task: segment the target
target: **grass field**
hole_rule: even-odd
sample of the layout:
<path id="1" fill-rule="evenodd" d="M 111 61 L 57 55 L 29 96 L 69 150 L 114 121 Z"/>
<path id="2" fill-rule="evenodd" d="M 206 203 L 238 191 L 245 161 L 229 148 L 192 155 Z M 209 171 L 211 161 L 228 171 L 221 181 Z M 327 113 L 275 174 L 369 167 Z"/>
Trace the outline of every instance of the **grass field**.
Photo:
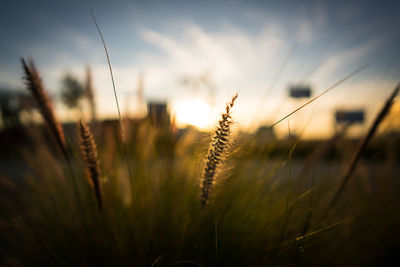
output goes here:
<path id="1" fill-rule="evenodd" d="M 155 126 L 150 119 L 124 121 L 126 142 L 121 141 L 119 122 L 106 123 L 99 121 L 74 125 L 64 134 L 40 88 L 35 70 L 29 64 L 26 70 L 29 90 L 38 90 L 39 106 L 46 125 L 23 129 L 24 146 L 9 146 L 12 152 L 21 154 L 27 167 L 20 171 L 23 180 L 0 178 L 0 266 L 226 266 L 384 266 L 398 263 L 400 213 L 398 209 L 400 203 L 399 132 L 386 133 L 367 141 L 365 149 L 359 150 L 359 140 L 352 141 L 340 136 L 333 140 L 310 143 L 296 139 L 263 141 L 262 137 L 239 132 L 231 122 L 236 111 L 233 102 L 221 108 L 222 117 L 215 132 L 203 133 L 190 129 L 180 134 L 172 123 L 166 126 Z M 355 169 L 345 178 L 352 163 Z M 358 157 L 356 164 L 350 160 Z M 344 186 L 343 179 L 349 179 Z"/>

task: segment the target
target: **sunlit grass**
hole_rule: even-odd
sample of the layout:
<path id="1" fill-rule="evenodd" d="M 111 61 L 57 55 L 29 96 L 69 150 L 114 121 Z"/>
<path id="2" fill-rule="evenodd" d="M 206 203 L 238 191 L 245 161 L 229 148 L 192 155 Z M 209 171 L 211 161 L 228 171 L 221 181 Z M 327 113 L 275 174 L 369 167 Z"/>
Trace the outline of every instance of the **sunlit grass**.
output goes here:
<path id="1" fill-rule="evenodd" d="M 283 266 L 294 265 L 314 266 L 329 265 L 339 266 L 348 265 L 365 266 L 383 265 L 390 261 L 397 260 L 400 214 L 395 212 L 400 204 L 397 159 L 393 154 L 400 143 L 397 131 L 383 138 L 393 140 L 392 146 L 385 148 L 379 142 L 377 151 L 384 154 L 386 161 L 363 159 L 356 143 L 347 141 L 340 136 L 327 142 L 317 154 L 304 152 L 304 143 L 297 139 L 282 141 L 272 139 L 266 143 L 261 133 L 251 135 L 243 134 L 231 135 L 231 108 L 236 97 L 224 108 L 211 136 L 190 128 L 180 134 L 173 123 L 162 125 L 151 118 L 140 120 L 123 120 L 126 135 L 121 142 L 120 121 L 92 122 L 93 135 L 82 122 L 78 131 L 76 126 L 70 129 L 76 135 L 67 135 L 65 149 L 58 149 L 40 128 L 26 128 L 26 135 L 31 141 L 31 149 L 22 149 L 25 160 L 31 167 L 19 184 L 4 178 L 0 178 L 0 265 L 10 266 L 162 266 L 185 265 Z M 367 135 L 371 137 L 386 114 L 382 115 L 383 110 Z M 351 163 L 351 181 L 345 171 L 350 155 L 356 155 Z M 341 156 L 329 157 L 328 152 L 335 148 Z M 206 186 L 212 186 L 212 194 L 204 194 Z M 83 159 L 79 147 L 78 132 L 81 139 Z M 387 103 L 392 102 L 396 89 Z M 362 147 L 370 142 L 364 139 Z M 359 160 L 359 169 L 354 168 Z"/>

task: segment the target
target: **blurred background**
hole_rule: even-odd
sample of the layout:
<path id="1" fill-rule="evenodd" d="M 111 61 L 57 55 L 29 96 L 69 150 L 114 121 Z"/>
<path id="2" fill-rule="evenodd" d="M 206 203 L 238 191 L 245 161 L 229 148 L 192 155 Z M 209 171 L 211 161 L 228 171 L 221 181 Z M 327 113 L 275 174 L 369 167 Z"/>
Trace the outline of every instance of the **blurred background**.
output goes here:
<path id="1" fill-rule="evenodd" d="M 42 75 L 45 86 L 55 100 L 58 115 L 63 122 L 71 122 L 89 110 L 81 103 L 67 103 L 64 92 L 66 76 L 83 85 L 87 66 L 91 68 L 98 115 L 102 119 L 116 118 L 117 111 L 105 54 L 96 29 L 90 15 L 90 9 L 94 12 L 108 47 L 114 72 L 121 111 L 125 116 L 140 118 L 146 115 L 148 105 L 157 105 L 174 117 L 178 127 L 194 126 L 205 131 L 214 125 L 225 102 L 237 91 L 240 95 L 234 116 L 239 129 L 250 132 L 269 125 L 362 65 L 369 64 L 368 68 L 290 118 L 291 131 L 305 139 L 322 139 L 332 136 L 341 117 L 358 123 L 348 131 L 351 136 L 360 136 L 398 80 L 400 71 L 400 53 L 398 49 L 400 38 L 400 19 L 397 14 L 400 4 L 395 1 L 275 1 L 72 1 L 5 1 L 0 12 L 0 34 L 2 38 L 0 45 L 0 88 L 2 128 L 15 121 L 34 120 L 37 116 L 28 116 L 22 109 L 30 110 L 23 83 L 20 57 L 33 57 Z M 287 136 L 287 122 L 274 127 L 276 137 Z M 79 87 L 71 96 L 79 98 Z"/>

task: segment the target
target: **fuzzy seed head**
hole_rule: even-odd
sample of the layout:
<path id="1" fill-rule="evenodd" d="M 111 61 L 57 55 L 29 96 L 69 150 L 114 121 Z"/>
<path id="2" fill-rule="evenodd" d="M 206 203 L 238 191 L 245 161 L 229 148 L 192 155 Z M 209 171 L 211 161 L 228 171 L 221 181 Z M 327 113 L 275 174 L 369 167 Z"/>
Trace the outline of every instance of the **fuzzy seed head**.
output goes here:
<path id="1" fill-rule="evenodd" d="M 93 188 L 98 204 L 100 210 L 102 210 L 103 203 L 102 201 L 102 197 L 99 165 L 97 149 L 93 136 L 89 128 L 82 119 L 79 124 L 79 133 L 80 141 L 81 147 L 80 145 L 82 156 L 83 156 L 86 168 L 86 175 L 89 182 Z"/>
<path id="2" fill-rule="evenodd" d="M 54 109 L 51 101 L 43 85 L 42 80 L 32 59 L 27 64 L 23 58 L 20 60 L 22 61 L 23 69 L 25 74 L 24 79 L 28 89 L 33 96 L 38 106 L 40 112 L 47 126 L 51 133 L 54 137 L 59 148 L 63 155 L 67 158 L 66 145 L 63 131 L 61 125 L 58 121 L 54 113 Z"/>
<path id="3" fill-rule="evenodd" d="M 215 131 L 206 159 L 205 167 L 201 183 L 201 191 L 200 200 L 202 209 L 210 199 L 212 187 L 215 179 L 217 168 L 221 161 L 222 157 L 224 151 L 227 146 L 228 141 L 228 137 L 230 133 L 230 128 L 233 121 L 232 120 L 230 113 L 238 94 L 235 94 L 232 99 L 231 102 L 226 104 L 225 112 L 221 114 L 221 118 Z"/>

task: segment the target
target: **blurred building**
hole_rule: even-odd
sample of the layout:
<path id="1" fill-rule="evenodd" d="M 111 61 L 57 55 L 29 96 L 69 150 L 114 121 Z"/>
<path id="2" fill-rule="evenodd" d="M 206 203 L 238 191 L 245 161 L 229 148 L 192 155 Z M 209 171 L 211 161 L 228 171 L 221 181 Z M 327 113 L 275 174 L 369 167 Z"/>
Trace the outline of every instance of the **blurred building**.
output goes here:
<path id="1" fill-rule="evenodd" d="M 277 139 L 276 136 L 274 129 L 268 126 L 260 126 L 255 133 L 256 138 L 257 136 L 256 141 L 257 145 L 263 145 L 268 144 Z"/>
<path id="2" fill-rule="evenodd" d="M 171 122 L 170 114 L 168 110 L 168 106 L 166 102 L 148 102 L 147 105 L 147 114 L 148 118 L 152 124 L 154 126 L 162 128 L 165 127 L 169 127 Z"/>

